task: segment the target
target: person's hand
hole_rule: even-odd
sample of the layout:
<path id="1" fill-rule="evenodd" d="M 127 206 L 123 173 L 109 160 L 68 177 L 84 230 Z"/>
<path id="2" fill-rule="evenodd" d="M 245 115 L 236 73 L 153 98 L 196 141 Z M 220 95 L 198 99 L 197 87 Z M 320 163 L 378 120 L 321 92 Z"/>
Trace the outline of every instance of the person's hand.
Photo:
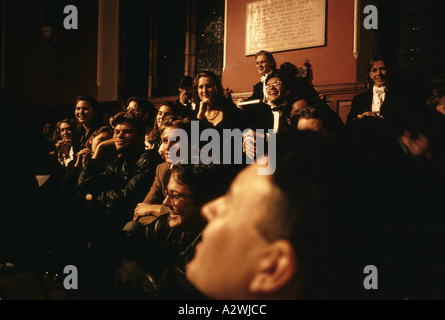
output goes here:
<path id="1" fill-rule="evenodd" d="M 365 117 L 380 117 L 380 114 L 376 112 L 366 112 L 357 116 L 357 119 L 361 119 Z"/>
<path id="2" fill-rule="evenodd" d="M 76 160 L 75 167 L 79 167 L 80 166 L 84 167 L 86 163 L 87 159 L 91 158 L 93 154 L 93 152 L 92 150 L 88 148 L 84 148 L 76 154 L 77 159 Z"/>
<path id="3" fill-rule="evenodd" d="M 107 160 L 111 160 L 113 157 L 116 151 L 115 142 L 114 144 L 114 139 L 110 139 L 102 142 L 97 146 L 95 151 L 91 159 Z"/>
<path id="4" fill-rule="evenodd" d="M 134 211 L 134 215 L 133 220 L 138 220 L 140 217 L 147 216 L 151 215 L 151 207 L 153 206 L 147 203 L 138 203 Z"/>
<path id="5" fill-rule="evenodd" d="M 243 136 L 243 152 L 245 152 L 249 159 L 254 159 L 256 154 L 256 132 L 252 130 L 247 131 Z"/>
<path id="6" fill-rule="evenodd" d="M 200 120 L 205 120 L 206 118 L 205 114 L 208 110 L 209 108 L 212 104 L 211 100 L 207 98 L 201 100 L 197 117 Z"/>
<path id="7" fill-rule="evenodd" d="M 405 130 L 401 137 L 402 142 L 412 155 L 412 156 L 417 157 L 424 156 L 431 160 L 432 156 L 430 149 L 431 144 L 429 139 L 424 135 L 419 133 L 415 139 L 409 132 Z"/>
<path id="8" fill-rule="evenodd" d="M 241 98 L 240 98 L 236 101 L 235 105 L 236 103 L 236 105 L 239 109 L 243 109 L 243 108 L 239 106 L 239 104 L 244 102 L 245 100 Z"/>
<path id="9" fill-rule="evenodd" d="M 179 100 L 181 104 L 186 105 L 189 98 L 189 95 L 187 90 L 181 90 L 179 96 Z"/>
<path id="10" fill-rule="evenodd" d="M 58 141 L 55 145 L 57 152 L 63 155 L 69 155 L 69 151 L 71 147 L 72 143 L 72 140 L 66 137 L 61 140 Z"/>

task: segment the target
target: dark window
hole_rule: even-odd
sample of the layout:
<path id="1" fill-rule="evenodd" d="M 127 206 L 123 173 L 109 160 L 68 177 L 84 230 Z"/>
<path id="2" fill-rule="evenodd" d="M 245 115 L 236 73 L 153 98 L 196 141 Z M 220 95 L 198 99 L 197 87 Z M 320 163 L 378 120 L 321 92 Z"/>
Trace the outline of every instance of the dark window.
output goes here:
<path id="1" fill-rule="evenodd" d="M 442 22 L 445 15 L 445 1 L 441 0 L 404 0 L 384 1 L 382 0 L 378 2 L 379 14 L 379 52 L 385 55 L 392 63 L 398 75 L 402 79 L 422 79 L 429 80 L 433 78 L 445 78 L 445 24 Z"/>
<path id="2" fill-rule="evenodd" d="M 209 0 L 198 0 L 197 27 L 197 72 L 204 71 L 212 71 L 221 77 L 223 67 L 224 41 L 224 14 L 225 2 L 222 0 L 207 1 Z"/>
<path id="3" fill-rule="evenodd" d="M 430 0 L 426 1 L 416 0 L 399 1 L 399 48 L 398 52 L 399 68 L 399 75 L 403 78 L 431 78 L 445 76 L 445 27 L 443 19 L 445 16 L 445 1 L 441 0 Z"/>
<path id="4" fill-rule="evenodd" d="M 180 78 L 184 75 L 185 55 L 185 41 L 186 19 L 186 1 L 168 0 L 163 0 L 158 2 L 157 24 L 158 31 L 157 46 L 157 79 L 155 85 L 154 96 L 170 96 L 178 94 L 177 84 Z"/>
<path id="5" fill-rule="evenodd" d="M 178 92 L 177 83 L 184 74 L 185 66 L 187 18 L 187 1 L 169 0 L 120 0 L 120 28 L 119 75 L 119 98 L 125 100 L 128 96 L 135 95 L 146 97 L 151 93 L 150 98 L 168 96 L 176 96 Z M 190 19 L 196 19 L 196 62 L 196 71 L 209 70 L 221 76 L 223 65 L 224 33 L 224 12 L 225 4 L 224 0 L 197 0 L 196 12 L 189 15 Z"/>
<path id="6" fill-rule="evenodd" d="M 125 100 L 128 96 L 137 95 L 143 97 L 147 97 L 148 91 L 149 57 L 150 33 L 150 1 L 122 0 L 120 8 L 120 27 L 119 70 L 119 97 Z"/>

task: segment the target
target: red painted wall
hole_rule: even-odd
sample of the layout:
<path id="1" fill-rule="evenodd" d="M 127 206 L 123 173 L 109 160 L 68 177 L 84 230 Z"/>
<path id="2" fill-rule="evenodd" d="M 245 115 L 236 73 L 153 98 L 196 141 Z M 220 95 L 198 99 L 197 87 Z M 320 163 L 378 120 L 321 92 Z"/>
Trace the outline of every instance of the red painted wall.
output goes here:
<path id="1" fill-rule="evenodd" d="M 356 83 L 357 62 L 353 55 L 354 4 L 354 0 L 328 0 L 327 11 L 327 25 L 326 46 L 314 48 L 273 53 L 278 65 L 288 61 L 301 67 L 307 58 L 312 66 L 315 86 L 322 85 Z M 226 35 L 226 63 L 222 78 L 223 85 L 236 92 L 252 90 L 252 86 L 260 80 L 255 69 L 254 56 L 245 57 L 245 53 L 246 4 L 252 0 L 227 0 Z"/>

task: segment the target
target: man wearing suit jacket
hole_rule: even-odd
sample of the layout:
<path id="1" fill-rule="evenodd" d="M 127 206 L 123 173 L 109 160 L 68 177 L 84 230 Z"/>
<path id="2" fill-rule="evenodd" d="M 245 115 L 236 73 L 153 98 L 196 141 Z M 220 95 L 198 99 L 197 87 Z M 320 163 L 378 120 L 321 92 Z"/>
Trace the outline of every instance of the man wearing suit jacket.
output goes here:
<path id="1" fill-rule="evenodd" d="M 255 58 L 256 68 L 262 80 L 256 84 L 253 88 L 254 88 L 252 96 L 247 99 L 247 101 L 256 100 L 258 99 L 265 103 L 269 102 L 266 100 L 265 89 L 265 83 L 268 75 L 276 71 L 277 67 L 275 59 L 271 53 L 263 50 L 256 53 Z"/>
<path id="2" fill-rule="evenodd" d="M 375 56 L 370 59 L 368 67 L 369 74 L 369 78 L 371 85 L 369 89 L 363 93 L 356 95 L 353 99 L 350 112 L 347 118 L 347 124 L 351 124 L 354 121 L 369 117 L 385 119 L 393 125 L 400 125 L 403 121 L 408 120 L 414 116 L 416 111 L 418 101 L 414 93 L 396 83 L 390 81 L 390 72 L 383 57 L 379 56 Z"/>
<path id="3" fill-rule="evenodd" d="M 192 94 L 193 78 L 187 76 L 183 76 L 178 83 L 179 97 L 175 102 L 178 107 L 180 117 L 190 117 L 197 118 L 198 108 L 196 108 L 196 104 L 192 101 Z"/>
<path id="4" fill-rule="evenodd" d="M 246 105 L 243 109 L 247 116 L 248 121 L 248 127 L 254 131 L 244 135 L 243 148 L 249 158 L 252 159 L 256 156 L 255 144 L 257 143 L 257 139 L 265 134 L 266 142 L 269 134 L 269 130 L 272 130 L 274 134 L 282 133 L 289 130 L 289 125 L 285 116 L 284 115 L 284 110 L 289 101 L 292 92 L 290 86 L 290 82 L 287 76 L 277 71 L 269 75 L 266 82 L 266 96 L 270 104 L 260 102 L 260 103 L 250 105 Z M 265 130 L 263 132 L 258 133 L 259 129 Z"/>
<path id="5" fill-rule="evenodd" d="M 168 155 L 171 147 L 178 142 L 169 139 L 169 136 L 172 131 L 176 129 L 182 129 L 191 137 L 191 123 L 190 118 L 182 119 L 173 116 L 168 118 L 167 118 L 160 129 L 161 133 L 161 145 L 158 151 L 164 162 L 158 165 L 156 169 L 156 174 L 152 185 L 143 202 L 138 204 L 135 209 L 133 220 L 137 220 L 146 226 L 160 216 L 169 212 L 169 208 L 163 205 L 162 204 L 166 195 L 165 190 L 170 178 L 172 163 Z"/>

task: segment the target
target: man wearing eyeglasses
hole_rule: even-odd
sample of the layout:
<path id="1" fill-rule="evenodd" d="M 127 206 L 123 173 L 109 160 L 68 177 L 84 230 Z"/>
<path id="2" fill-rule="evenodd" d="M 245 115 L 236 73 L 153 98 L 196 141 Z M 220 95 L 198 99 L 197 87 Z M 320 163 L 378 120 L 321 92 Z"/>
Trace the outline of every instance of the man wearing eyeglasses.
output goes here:
<path id="1" fill-rule="evenodd" d="M 274 133 L 278 133 L 287 127 L 286 122 L 282 117 L 284 108 L 288 101 L 288 98 L 290 94 L 290 90 L 286 86 L 285 79 L 278 73 L 273 73 L 268 79 L 266 83 L 266 94 L 270 104 L 273 117 L 273 129 Z"/>
<path id="2" fill-rule="evenodd" d="M 126 237 L 123 250 L 126 254 L 121 267 L 117 269 L 116 275 L 119 283 L 116 287 L 117 295 L 125 295 L 121 298 L 170 299 L 186 299 L 201 298 L 200 294 L 190 285 L 185 275 L 185 267 L 194 254 L 196 246 L 201 239 L 201 233 L 206 223 L 200 212 L 204 204 L 217 198 L 226 192 L 235 174 L 225 165 L 177 164 L 172 167 L 169 181 L 165 193 L 166 194 L 163 205 L 169 208 L 169 214 L 162 215 L 149 225 L 144 226 L 137 221 L 130 221 L 124 229 Z"/>
<path id="3" fill-rule="evenodd" d="M 153 183 L 143 202 L 137 204 L 134 210 L 133 220 L 137 220 L 144 224 L 148 224 L 152 222 L 161 215 L 168 213 L 168 208 L 162 204 L 165 194 L 165 188 L 168 183 L 170 176 L 172 163 L 169 161 L 168 154 L 170 149 L 176 142 L 169 140 L 168 138 L 173 129 L 183 129 L 190 137 L 191 127 L 191 119 L 187 118 L 183 119 L 175 116 L 171 116 L 166 118 L 160 130 L 161 134 L 161 144 L 158 151 L 164 162 L 158 165 Z"/>
<path id="4" fill-rule="evenodd" d="M 249 158 L 252 159 L 256 157 L 256 149 L 255 145 L 258 137 L 267 139 L 267 130 L 273 130 L 273 133 L 277 134 L 288 130 L 289 126 L 283 114 L 284 108 L 288 102 L 291 92 L 287 84 L 288 82 L 286 76 L 277 71 L 272 73 L 267 77 L 265 89 L 267 99 L 269 104 L 260 103 L 251 108 L 245 110 L 249 115 L 251 123 L 250 124 L 251 132 L 245 136 L 243 148 Z M 258 133 L 258 129 L 264 130 L 264 134 Z"/>

